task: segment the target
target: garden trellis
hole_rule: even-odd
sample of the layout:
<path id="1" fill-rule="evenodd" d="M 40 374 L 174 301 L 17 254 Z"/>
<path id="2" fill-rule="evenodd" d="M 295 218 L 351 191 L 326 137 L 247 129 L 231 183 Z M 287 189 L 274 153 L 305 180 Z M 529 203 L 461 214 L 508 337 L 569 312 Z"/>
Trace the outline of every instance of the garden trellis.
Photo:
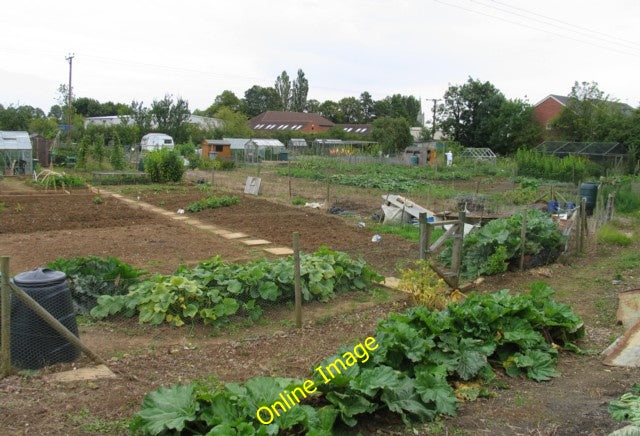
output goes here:
<path id="1" fill-rule="evenodd" d="M 617 142 L 581 142 L 559 141 L 546 141 L 536 146 L 534 150 L 546 154 L 551 154 L 562 158 L 571 155 L 582 156 L 589 159 L 610 167 L 618 168 L 622 162 L 627 153 L 626 148 L 621 144 Z"/>

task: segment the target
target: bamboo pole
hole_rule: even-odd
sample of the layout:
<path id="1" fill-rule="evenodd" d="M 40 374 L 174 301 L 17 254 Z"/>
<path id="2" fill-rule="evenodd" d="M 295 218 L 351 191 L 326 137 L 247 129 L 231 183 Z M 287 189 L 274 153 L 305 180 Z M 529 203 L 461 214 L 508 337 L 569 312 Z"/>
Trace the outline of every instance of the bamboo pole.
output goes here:
<path id="1" fill-rule="evenodd" d="M 297 328 L 302 328 L 302 306 L 300 262 L 300 250 L 299 233 L 294 231 L 293 236 L 293 245 L 294 277 L 295 303 L 295 320 Z"/>
<path id="2" fill-rule="evenodd" d="M 89 357 L 97 363 L 106 364 L 101 358 L 79 340 L 79 338 L 71 332 L 58 320 L 42 307 L 30 296 L 20 288 L 10 282 L 10 288 L 21 301 L 41 318 L 66 340 L 85 353 Z"/>
<path id="3" fill-rule="evenodd" d="M 526 236 L 527 214 L 528 211 L 525 209 L 523 212 L 522 220 L 521 237 L 521 247 L 520 245 L 521 252 L 519 264 L 519 267 L 520 271 L 524 271 L 524 262 L 525 252 Z"/>
<path id="4" fill-rule="evenodd" d="M 11 311 L 10 306 L 10 293 L 9 270 L 9 256 L 4 256 L 0 258 L 0 271 L 2 275 L 0 300 L 1 306 L 1 317 L 0 321 L 1 335 L 1 346 L 0 353 L 2 358 L 1 365 L 2 377 L 10 376 L 11 372 L 10 339 L 10 315 Z"/>

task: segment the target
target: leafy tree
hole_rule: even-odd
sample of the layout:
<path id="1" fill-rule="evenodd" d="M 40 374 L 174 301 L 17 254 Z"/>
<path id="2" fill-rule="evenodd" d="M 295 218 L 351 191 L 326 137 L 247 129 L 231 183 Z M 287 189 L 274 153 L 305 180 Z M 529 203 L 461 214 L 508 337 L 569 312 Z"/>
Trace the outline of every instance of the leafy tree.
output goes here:
<path id="1" fill-rule="evenodd" d="M 342 99 L 338 103 L 339 109 L 341 113 L 341 117 L 344 123 L 362 123 L 364 120 L 363 108 L 359 100 L 354 97 L 347 97 Z"/>
<path id="2" fill-rule="evenodd" d="M 296 112 L 300 112 L 304 111 L 306 107 L 307 97 L 309 86 L 308 82 L 302 69 L 298 69 L 297 77 L 293 84 L 291 95 L 291 110 Z"/>
<path id="3" fill-rule="evenodd" d="M 304 111 L 308 113 L 319 113 L 320 111 L 320 103 L 319 101 L 314 99 L 309 99 L 311 100 L 307 100 L 306 105 Z"/>
<path id="4" fill-rule="evenodd" d="M 390 154 L 396 153 L 403 150 L 412 143 L 413 139 L 410 132 L 410 126 L 407 120 L 403 118 L 397 118 L 381 117 L 373 121 L 372 137 L 374 141 L 379 143 L 383 152 Z"/>
<path id="5" fill-rule="evenodd" d="M 244 104 L 244 109 L 247 116 L 253 117 L 267 111 L 280 109 L 280 102 L 278 94 L 275 88 L 271 87 L 263 87 L 256 85 L 245 91 L 243 102 Z"/>
<path id="6" fill-rule="evenodd" d="M 330 120 L 335 123 L 343 123 L 344 121 L 342 112 L 341 112 L 339 104 L 335 102 L 330 100 L 325 100 L 319 107 L 319 113 L 324 117 Z"/>
<path id="7" fill-rule="evenodd" d="M 594 141 L 617 140 L 616 137 L 620 135 L 625 128 L 627 119 L 631 114 L 628 106 L 613 101 L 599 89 L 597 82 L 575 82 L 569 95 L 569 101 L 556 119 L 552 121 L 552 126 L 558 136 L 563 139 L 575 141 Z"/>
<path id="8" fill-rule="evenodd" d="M 48 117 L 52 117 L 55 118 L 58 123 L 61 123 L 63 118 L 64 114 L 62 107 L 57 104 L 52 106 L 51 107 L 47 115 Z"/>
<path id="9" fill-rule="evenodd" d="M 443 131 L 453 139 L 466 147 L 492 147 L 491 139 L 495 125 L 494 120 L 499 113 L 505 98 L 503 94 L 489 82 L 483 82 L 469 78 L 466 84 L 449 86 L 444 95 L 444 103 L 439 107 L 441 121 L 440 125 Z"/>
<path id="10" fill-rule="evenodd" d="M 31 133 L 35 133 L 39 134 L 48 139 L 54 139 L 59 130 L 58 123 L 54 117 L 45 117 L 41 118 L 37 118 L 33 119 L 29 122 L 29 126 L 28 131 Z"/>
<path id="11" fill-rule="evenodd" d="M 72 105 L 76 113 L 77 113 L 85 117 L 93 117 L 106 115 L 103 112 L 100 102 L 96 100 L 91 98 L 81 97 L 73 100 Z"/>
<path id="12" fill-rule="evenodd" d="M 248 125 L 248 119 L 244 114 L 233 112 L 229 107 L 222 107 L 219 111 L 215 113 L 215 117 L 223 121 L 224 125 L 219 136 L 220 137 L 224 136 L 233 137 L 252 137 L 252 132 Z"/>
<path id="13" fill-rule="evenodd" d="M 186 127 L 190 114 L 188 102 L 179 97 L 175 102 L 172 95 L 167 94 L 162 100 L 154 100 L 150 112 L 157 125 L 157 129 L 162 132 L 166 133 L 173 137 L 176 142 L 183 142 L 187 140 L 186 133 Z"/>
<path id="14" fill-rule="evenodd" d="M 131 118 L 139 130 L 139 133 L 141 136 L 151 131 L 152 115 L 149 109 L 145 107 L 142 101 L 139 102 L 135 100 L 133 100 L 129 107 L 131 112 Z M 121 122 L 126 123 L 127 118 L 123 119 L 121 117 Z"/>
<path id="15" fill-rule="evenodd" d="M 387 97 L 385 99 L 377 101 L 373 104 L 373 110 L 377 117 L 403 118 L 406 119 L 411 126 L 419 126 L 418 116 L 419 116 L 421 107 L 419 102 L 414 96 L 404 96 L 399 94 L 395 94 Z"/>
<path id="16" fill-rule="evenodd" d="M 204 116 L 213 117 L 215 113 L 223 107 L 227 107 L 235 112 L 244 112 L 244 105 L 241 99 L 238 98 L 231 90 L 225 90 L 215 98 L 214 103 L 207 108 L 202 114 Z"/>
<path id="17" fill-rule="evenodd" d="M 371 122 L 375 117 L 375 105 L 373 100 L 370 94 L 366 91 L 361 93 L 359 101 L 360 101 L 360 105 L 362 110 L 362 122 L 367 123 Z"/>
<path id="18" fill-rule="evenodd" d="M 497 113 L 491 120 L 491 129 L 492 133 L 490 137 L 489 144 L 490 148 L 496 153 L 507 154 L 516 152 L 520 148 L 530 148 L 538 143 L 542 140 L 543 134 L 542 128 L 533 116 L 533 107 L 529 104 L 520 100 L 504 100 L 501 105 Z"/>
<path id="19" fill-rule="evenodd" d="M 6 108 L 0 108 L 0 130 L 4 130 L 27 131 L 32 120 L 40 118 L 44 118 L 44 113 L 41 109 L 32 107 L 33 106 L 10 106 Z"/>
<path id="20" fill-rule="evenodd" d="M 290 110 L 291 104 L 291 84 L 290 79 L 286 71 L 283 71 L 277 78 L 274 87 L 277 93 L 279 99 L 280 105 L 280 109 L 286 111 Z"/>

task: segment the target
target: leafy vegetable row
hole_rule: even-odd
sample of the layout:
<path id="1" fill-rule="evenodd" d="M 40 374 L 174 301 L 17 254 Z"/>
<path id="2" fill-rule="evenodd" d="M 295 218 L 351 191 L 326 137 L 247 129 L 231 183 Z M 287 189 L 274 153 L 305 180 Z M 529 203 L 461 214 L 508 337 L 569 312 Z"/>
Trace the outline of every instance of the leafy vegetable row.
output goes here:
<path id="1" fill-rule="evenodd" d="M 529 293 L 511 295 L 506 289 L 493 294 L 472 294 L 464 301 L 451 304 L 441 312 L 432 312 L 422 306 L 414 307 L 400 314 L 392 314 L 378 325 L 374 336 L 379 347 L 366 362 L 348 367 L 325 385 L 319 373 L 314 373 L 313 381 L 323 395 L 307 398 L 266 425 L 258 423 L 255 412 L 262 406 L 269 407 L 282 391 L 301 384 L 302 380 L 264 377 L 253 378 L 242 384 L 232 383 L 211 386 L 198 383 L 159 389 L 145 396 L 142 408 L 133 421 L 132 428 L 152 435 L 174 430 L 183 434 L 215 434 L 272 435 L 285 431 L 293 434 L 330 435 L 337 425 L 354 426 L 376 412 L 386 410 L 398 414 L 406 423 L 413 419 L 429 420 L 440 414 L 455 415 L 459 398 L 474 400 L 486 390 L 479 381 L 491 381 L 495 376 L 494 367 L 501 367 L 510 376 L 523 375 L 539 381 L 560 375 L 555 368 L 559 346 L 575 351 L 573 341 L 584 334 L 582 322 L 567 305 L 556 302 L 551 297 L 554 291 L 543 283 L 533 284 Z M 337 356 L 326 359 L 321 365 L 328 365 L 348 349 L 344 348 Z"/>
<path id="2" fill-rule="evenodd" d="M 165 322 L 178 326 L 184 325 L 187 320 L 216 324 L 228 322 L 229 317 L 240 312 L 255 320 L 263 314 L 261 304 L 294 300 L 294 273 L 292 257 L 270 261 L 261 260 L 243 264 L 225 264 L 219 256 L 202 262 L 192 269 L 182 265 L 172 276 L 157 275 L 131 286 L 127 295 L 104 295 L 98 298 L 98 304 L 90 313 L 98 319 L 117 314 L 131 317 L 138 313 L 140 322 L 158 324 Z M 303 299 L 307 301 L 314 300 L 327 301 L 339 292 L 369 288 L 372 283 L 381 281 L 382 277 L 375 272 L 362 260 L 353 260 L 346 254 L 322 247 L 314 253 L 301 255 L 301 287 Z"/>
<path id="3" fill-rule="evenodd" d="M 509 266 L 514 266 L 520 257 L 522 218 L 522 212 L 509 218 L 497 219 L 491 221 L 482 227 L 471 232 L 465 237 L 463 244 L 463 256 L 461 268 L 461 274 L 466 277 L 476 277 L 482 275 L 490 275 L 505 272 Z M 561 252 L 565 237 L 559 232 L 557 225 L 548 214 L 535 209 L 527 210 L 525 254 L 531 266 L 545 264 L 555 261 Z M 451 261 L 451 245 L 441 252 L 439 259 L 448 266 Z"/>
<path id="4" fill-rule="evenodd" d="M 149 273 L 144 270 L 138 269 L 114 257 L 101 258 L 96 256 L 60 258 L 48 263 L 47 267 L 54 270 L 62 271 L 67 275 L 72 298 L 77 313 L 88 313 L 97 303 L 97 298 L 101 295 L 119 295 L 126 294 L 130 285 L 138 282 L 140 277 Z"/>

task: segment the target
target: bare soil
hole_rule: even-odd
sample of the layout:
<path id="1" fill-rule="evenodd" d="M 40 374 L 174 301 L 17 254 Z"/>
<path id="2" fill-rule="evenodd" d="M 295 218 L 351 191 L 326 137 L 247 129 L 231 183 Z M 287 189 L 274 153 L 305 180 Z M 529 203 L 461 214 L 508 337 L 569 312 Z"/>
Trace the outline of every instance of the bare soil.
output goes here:
<path id="1" fill-rule="evenodd" d="M 339 345 L 352 345 L 373 331 L 377 322 L 389 312 L 402 310 L 410 303 L 404 294 L 386 290 L 343 294 L 331 302 L 304 305 L 304 327 L 300 333 L 291 324 L 292 315 L 288 307 L 271 307 L 260 322 L 250 326 L 240 318 L 226 328 L 214 329 L 199 325 L 181 328 L 139 325 L 135 319 L 116 318 L 99 322 L 84 319 L 79 327 L 81 340 L 105 359 L 118 378 L 68 383 L 50 382 L 47 374 L 92 364 L 85 356 L 71 364 L 56 365 L 33 372 L 24 371 L 0 380 L 0 426 L 2 434 L 126 434 L 126 422 L 139 408 L 144 394 L 161 386 L 214 376 L 223 381 L 242 381 L 260 375 L 306 377 L 315 363 L 332 354 Z M 461 405 L 457 417 L 409 429 L 392 416 L 376 416 L 357 429 L 363 434 L 514 434 L 601 435 L 621 426 L 608 416 L 606 404 L 626 391 L 638 378 L 640 370 L 604 367 L 598 354 L 622 329 L 615 325 L 615 297 L 622 288 L 611 283 L 617 267 L 607 259 L 620 253 L 591 245 L 589 255 L 543 269 L 488 278 L 478 290 L 525 289 L 532 281 L 545 280 L 558 291 L 558 299 L 570 303 L 585 321 L 588 336 L 580 345 L 589 353 L 582 355 L 561 352 L 559 362 L 562 377 L 543 383 L 498 376 L 506 389 L 497 389 L 495 397 Z M 132 206 L 103 194 L 98 205 L 94 194 L 85 190 L 54 194 L 33 191 L 25 184 L 0 179 L 0 255 L 10 255 L 12 274 L 39 266 L 60 256 L 111 255 L 151 271 L 170 273 L 181 263 L 193 264 L 218 253 L 227 261 L 243 261 L 268 256 L 261 248 L 250 248 L 236 240 L 229 240 L 185 223 Z M 311 251 L 321 245 L 361 256 L 386 275 L 398 274 L 396 268 L 417 258 L 417 245 L 386 234 L 378 245 L 371 242 L 372 231 L 355 225 L 378 210 L 382 192 L 332 186 L 330 202 L 354 213 L 354 217 L 339 217 L 325 211 L 291 206 L 287 180 L 263 169 L 263 188 L 260 198 L 241 195 L 246 170 L 215 174 L 215 190 L 241 196 L 239 205 L 189 215 L 201 221 L 289 247 L 293 230 L 300 232 L 303 251 Z M 127 196 L 173 211 L 210 194 L 188 185 L 156 191 L 147 187 L 119 189 Z M 326 185 L 296 180 L 291 195 L 326 202 Z M 640 265 L 625 273 L 624 288 L 640 286 Z M 447 208 L 446 201 L 429 206 Z"/>

